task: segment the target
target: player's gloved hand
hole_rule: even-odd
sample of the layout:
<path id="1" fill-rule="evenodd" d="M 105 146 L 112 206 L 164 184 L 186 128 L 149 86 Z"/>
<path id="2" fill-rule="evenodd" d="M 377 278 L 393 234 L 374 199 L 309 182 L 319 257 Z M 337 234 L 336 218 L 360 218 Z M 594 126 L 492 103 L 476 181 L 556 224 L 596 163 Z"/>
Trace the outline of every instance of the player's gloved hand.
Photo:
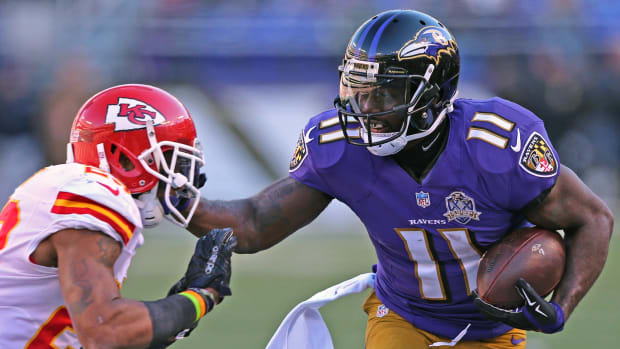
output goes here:
<path id="1" fill-rule="evenodd" d="M 232 252 L 236 244 L 236 237 L 233 236 L 233 231 L 229 228 L 223 229 L 214 229 L 197 241 L 194 253 L 191 258 L 185 275 L 169 289 L 168 296 L 184 291 L 190 288 L 213 288 L 219 293 L 220 303 L 225 295 L 231 295 L 230 285 L 231 269 L 231 260 Z M 184 330 L 177 334 L 175 339 L 180 339 L 188 337 L 197 326 L 200 321 L 195 321 L 190 328 Z M 167 345 L 173 344 L 174 340 L 168 344 Z"/>
<path id="2" fill-rule="evenodd" d="M 557 303 L 545 301 L 522 277 L 515 285 L 518 293 L 525 301 L 524 305 L 513 310 L 502 309 L 484 301 L 476 294 L 474 302 L 481 313 L 491 320 L 502 322 L 515 328 L 539 331 L 545 333 L 553 333 L 561 331 L 564 327 L 565 319 L 563 311 Z"/>
<path id="3" fill-rule="evenodd" d="M 219 293 L 220 301 L 224 296 L 231 295 L 230 285 L 231 271 L 231 258 L 233 250 L 236 245 L 236 237 L 233 236 L 233 231 L 229 228 L 223 229 L 214 229 L 197 241 L 194 253 L 190 260 L 186 273 L 177 283 L 173 285 L 168 294 L 169 296 L 185 290 L 189 288 L 213 288 Z"/>

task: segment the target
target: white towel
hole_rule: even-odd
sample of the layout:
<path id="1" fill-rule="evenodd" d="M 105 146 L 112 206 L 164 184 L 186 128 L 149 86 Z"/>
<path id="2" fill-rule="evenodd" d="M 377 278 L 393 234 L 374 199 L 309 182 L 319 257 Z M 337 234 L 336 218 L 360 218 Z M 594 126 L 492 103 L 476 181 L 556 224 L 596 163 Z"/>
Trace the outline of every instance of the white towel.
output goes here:
<path id="1" fill-rule="evenodd" d="M 333 343 L 328 329 L 318 309 L 324 305 L 346 295 L 361 292 L 370 287 L 374 287 L 375 273 L 365 273 L 357 276 L 353 278 L 319 292 L 307 300 L 299 304 L 292 310 L 288 314 L 278 328 L 267 345 L 266 349 L 333 349 Z"/>

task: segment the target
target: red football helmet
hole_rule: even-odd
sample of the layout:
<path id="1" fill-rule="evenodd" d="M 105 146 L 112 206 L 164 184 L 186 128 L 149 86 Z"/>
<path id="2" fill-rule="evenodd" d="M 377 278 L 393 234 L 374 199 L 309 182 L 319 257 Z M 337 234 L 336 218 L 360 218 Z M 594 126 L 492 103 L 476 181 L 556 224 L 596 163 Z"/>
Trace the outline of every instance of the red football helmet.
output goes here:
<path id="1" fill-rule="evenodd" d="M 198 172 L 205 161 L 191 116 L 183 104 L 176 98 L 164 90 L 149 85 L 129 84 L 112 87 L 98 93 L 85 102 L 78 112 L 72 127 L 68 149 L 68 161 L 94 166 L 108 172 L 121 181 L 135 197 L 146 226 L 157 224 L 162 216 L 162 208 L 156 197 L 159 180 L 166 184 L 164 198 L 167 208 L 174 217 L 167 217 L 186 227 L 197 206 L 200 196 L 199 188 L 204 184 L 205 177 Z M 183 216 L 180 212 L 179 201 L 185 206 L 193 200 L 188 216 Z"/>

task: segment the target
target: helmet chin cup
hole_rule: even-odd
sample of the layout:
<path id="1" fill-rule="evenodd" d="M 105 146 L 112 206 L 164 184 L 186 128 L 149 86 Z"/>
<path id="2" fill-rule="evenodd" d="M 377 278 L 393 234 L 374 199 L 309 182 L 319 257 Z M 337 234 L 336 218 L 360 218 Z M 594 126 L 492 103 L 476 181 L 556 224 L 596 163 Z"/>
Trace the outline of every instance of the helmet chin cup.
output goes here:
<path id="1" fill-rule="evenodd" d="M 407 142 L 406 135 L 402 134 L 399 137 L 389 142 L 378 145 L 367 147 L 368 151 L 372 154 L 378 156 L 387 156 L 395 154 L 402 150 L 406 146 Z M 380 138 L 375 135 L 374 137 Z"/>
<path id="2" fill-rule="evenodd" d="M 139 209 L 143 226 L 146 227 L 152 227 L 160 223 L 164 216 L 164 212 L 163 208 L 161 204 L 157 199 L 157 195 L 158 185 L 155 185 L 152 189 L 148 191 L 137 196 L 134 200 Z"/>

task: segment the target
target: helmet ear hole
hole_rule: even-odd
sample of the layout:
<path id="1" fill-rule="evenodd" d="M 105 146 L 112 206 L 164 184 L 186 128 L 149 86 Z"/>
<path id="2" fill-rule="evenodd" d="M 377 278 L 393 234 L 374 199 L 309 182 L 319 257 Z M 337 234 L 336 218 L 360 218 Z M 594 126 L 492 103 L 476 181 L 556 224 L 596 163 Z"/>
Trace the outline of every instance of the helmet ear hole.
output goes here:
<path id="1" fill-rule="evenodd" d="M 134 169 L 136 167 L 135 166 L 128 156 L 121 152 L 119 156 L 119 162 L 122 167 L 125 171 L 130 171 Z"/>
<path id="2" fill-rule="evenodd" d="M 134 170 L 135 166 L 128 156 L 123 152 L 119 150 L 118 158 L 119 163 L 121 166 L 125 171 L 129 171 Z M 113 155 L 117 152 L 118 148 L 114 143 L 110 147 L 110 153 Z"/>

